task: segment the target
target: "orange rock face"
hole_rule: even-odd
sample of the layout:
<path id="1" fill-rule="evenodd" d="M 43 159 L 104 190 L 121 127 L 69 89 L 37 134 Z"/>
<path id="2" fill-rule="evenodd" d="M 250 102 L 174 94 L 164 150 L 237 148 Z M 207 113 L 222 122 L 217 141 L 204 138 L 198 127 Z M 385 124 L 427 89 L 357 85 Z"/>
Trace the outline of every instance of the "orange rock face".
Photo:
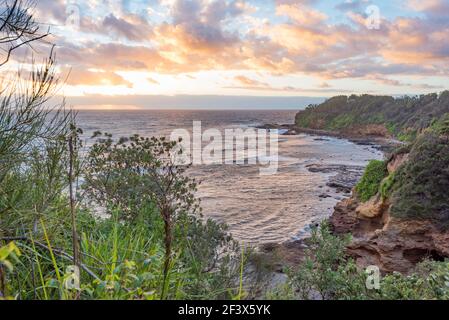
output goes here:
<path id="1" fill-rule="evenodd" d="M 367 218 L 368 219 L 376 218 L 382 216 L 383 213 L 386 208 L 387 205 L 380 195 L 377 195 L 373 197 L 368 201 L 364 203 L 359 204 L 357 208 L 356 209 L 356 213 L 359 218 L 363 219 Z"/>
<path id="2" fill-rule="evenodd" d="M 390 206 L 388 201 L 384 201 L 377 195 L 365 203 L 361 203 L 354 195 L 353 197 L 338 203 L 330 220 L 331 226 L 335 234 L 351 233 L 354 237 L 348 248 L 348 254 L 352 256 L 360 267 L 366 267 L 370 265 L 376 265 L 384 272 L 391 272 L 395 271 L 406 273 L 412 269 L 416 264 L 426 259 L 442 260 L 449 257 L 449 230 L 439 228 L 434 221 L 423 219 L 402 219 L 391 217 L 389 212 Z M 396 170 L 407 158 L 407 154 L 396 156 L 390 161 L 388 168 L 390 173 Z"/>
<path id="3" fill-rule="evenodd" d="M 394 156 L 389 162 L 387 166 L 387 169 L 390 174 L 397 170 L 400 166 L 408 160 L 408 156 L 410 156 L 406 153 L 402 154 L 399 154 Z"/>
<path id="4" fill-rule="evenodd" d="M 449 257 L 449 232 L 442 232 L 434 227 L 432 221 L 403 220 L 391 218 L 383 228 L 373 233 L 367 233 L 354 239 L 347 251 L 355 258 L 358 265 L 365 267 L 369 265 L 377 265 L 382 271 L 387 272 L 397 271 L 406 273 L 418 263 L 427 258 L 429 259 L 442 260 L 446 257 Z"/>

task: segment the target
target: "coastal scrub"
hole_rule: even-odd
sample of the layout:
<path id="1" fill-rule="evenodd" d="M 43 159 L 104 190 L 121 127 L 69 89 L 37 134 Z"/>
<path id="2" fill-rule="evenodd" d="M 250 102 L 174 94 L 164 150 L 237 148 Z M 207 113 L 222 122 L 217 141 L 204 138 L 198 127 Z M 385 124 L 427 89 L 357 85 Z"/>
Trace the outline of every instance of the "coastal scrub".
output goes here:
<path id="1" fill-rule="evenodd" d="M 447 226 L 449 222 L 449 199 L 448 195 L 449 185 L 449 137 L 445 133 L 446 127 L 440 125 L 437 130 L 430 130 L 419 137 L 413 145 L 409 158 L 405 165 L 400 168 L 395 176 L 394 181 L 391 187 L 392 192 L 391 196 L 392 202 L 391 212 L 393 216 L 408 218 L 428 218 L 437 220 L 440 226 Z"/>
<path id="2" fill-rule="evenodd" d="M 377 160 L 372 160 L 368 165 L 363 176 L 358 184 L 357 183 L 356 190 L 357 194 L 362 202 L 365 202 L 378 193 L 380 185 L 382 181 L 388 174 L 387 167 L 385 161 Z"/>

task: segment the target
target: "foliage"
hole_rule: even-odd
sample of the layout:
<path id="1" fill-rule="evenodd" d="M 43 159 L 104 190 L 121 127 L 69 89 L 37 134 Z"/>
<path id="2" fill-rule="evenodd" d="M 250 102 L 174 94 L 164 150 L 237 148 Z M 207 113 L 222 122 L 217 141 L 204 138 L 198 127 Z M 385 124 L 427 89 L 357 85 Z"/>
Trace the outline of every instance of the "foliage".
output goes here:
<path id="1" fill-rule="evenodd" d="M 6 277 L 5 272 L 12 272 L 14 269 L 11 260 L 18 261 L 18 258 L 21 254 L 20 250 L 17 247 L 14 242 L 11 242 L 6 245 L 0 248 L 0 300 L 5 299 L 9 299 L 8 292 L 8 286 L 6 282 Z"/>
<path id="2" fill-rule="evenodd" d="M 0 236 L 13 233 L 19 228 L 29 230 L 33 212 L 49 210 L 48 205 L 58 193 L 55 189 L 61 189 L 68 184 L 61 183 L 60 170 L 65 146 L 62 142 L 69 129 L 72 114 L 65 111 L 63 103 L 53 105 L 48 102 L 58 88 L 58 79 L 56 75 L 53 48 L 48 58 L 36 65 L 33 58 L 23 61 L 30 64 L 31 68 L 7 73 L 1 84 L 0 111 Z M 1 1 L 2 9 L 0 13 L 0 46 L 5 56 L 1 58 L 0 66 L 4 66 L 9 60 L 17 49 L 25 45 L 32 49 L 33 45 L 47 36 L 49 32 L 39 33 L 40 26 L 33 18 L 33 2 L 19 0 Z M 46 185 L 36 186 L 38 182 Z"/>
<path id="3" fill-rule="evenodd" d="M 90 299 L 157 299 L 160 295 L 160 291 L 162 287 L 162 275 L 161 271 L 164 254 L 162 246 L 156 241 L 150 229 L 144 224 L 131 225 L 118 223 L 116 214 L 112 219 L 96 220 L 87 212 L 81 216 L 79 226 L 81 233 L 81 248 L 84 263 L 92 267 L 96 272 L 97 278 L 90 281 L 87 275 L 83 275 L 82 288 L 82 297 Z M 177 269 L 176 277 L 172 277 L 169 287 L 176 288 L 177 282 L 186 274 L 185 270 Z"/>
<path id="4" fill-rule="evenodd" d="M 449 299 L 449 262 L 432 262 L 428 261 L 422 262 L 410 275 L 404 275 L 395 272 L 384 276 L 380 278 L 379 289 L 368 289 L 366 285 L 367 274 L 356 266 L 353 260 L 346 257 L 344 248 L 347 238 L 341 238 L 331 235 L 326 224 L 314 231 L 305 262 L 298 269 L 289 271 L 289 282 L 270 292 L 268 296 L 277 299 L 324 299 L 347 300 L 406 300 Z"/>
<path id="5" fill-rule="evenodd" d="M 0 22 L 1 20 L 0 31 L 1 36 L 0 41 L 0 45 L 5 56 L 0 58 L 0 66 L 5 65 L 10 59 L 13 52 L 24 46 L 28 46 L 32 43 L 43 39 L 49 35 L 49 32 L 40 32 L 41 27 L 39 23 L 35 21 L 32 13 L 32 9 L 34 5 L 34 1 L 24 0 L 2 0 L 0 3 L 1 10 L 0 15 Z"/>
<path id="6" fill-rule="evenodd" d="M 10 261 L 11 258 L 17 260 L 17 257 L 21 254 L 19 249 L 17 247 L 14 242 L 10 242 L 10 243 L 0 248 L 0 265 L 2 266 L 6 266 L 9 271 L 13 271 L 13 265 Z"/>
<path id="7" fill-rule="evenodd" d="M 416 138 L 418 134 L 416 130 L 412 130 L 408 129 L 406 130 L 404 130 L 397 135 L 398 140 L 399 140 L 403 142 L 413 142 Z"/>
<path id="8" fill-rule="evenodd" d="M 431 127 L 431 130 L 437 134 L 445 136 L 449 136 L 449 112 L 442 117 L 440 118 L 442 119 L 435 120 Z"/>
<path id="9" fill-rule="evenodd" d="M 68 183 L 66 172 L 68 156 L 64 139 L 54 141 L 46 140 L 40 147 L 32 148 L 20 165 L 11 168 L 0 184 L 0 233 L 11 236 L 32 230 L 40 218 L 53 217 L 54 221 L 48 224 L 51 234 L 61 232 L 60 228 L 68 222 L 67 198 L 63 191 L 67 188 Z"/>
<path id="10" fill-rule="evenodd" d="M 360 200 L 364 202 L 369 200 L 372 197 L 378 193 L 380 185 L 382 181 L 388 174 L 386 165 L 385 161 L 375 160 L 370 161 L 365 170 L 364 174 L 355 189 Z"/>
<path id="11" fill-rule="evenodd" d="M 8 171 L 26 161 L 31 149 L 36 149 L 41 144 L 59 139 L 67 134 L 72 116 L 70 112 L 66 112 L 63 105 L 48 106 L 49 97 L 57 88 L 57 81 L 53 56 L 49 56 L 40 67 L 33 67 L 27 79 L 20 71 L 15 79 L 8 81 L 6 85 L 2 86 L 0 104 L 0 182 L 4 179 Z"/>
<path id="12" fill-rule="evenodd" d="M 196 182 L 184 174 L 187 167 L 177 165 L 172 157 L 179 151 L 174 143 L 161 138 L 145 138 L 136 136 L 114 143 L 111 136 L 106 134 L 99 139 L 83 161 L 75 125 L 76 116 L 64 110 L 63 104 L 52 107 L 49 103 L 57 87 L 54 54 L 52 50 L 49 57 L 38 67 L 33 67 L 28 78 L 22 73 L 13 74 L 3 87 L 0 102 L 0 229 L 1 259 L 0 274 L 1 286 L 16 299 L 81 299 L 238 298 L 244 297 L 244 289 L 237 283 L 244 267 L 237 245 L 228 234 L 225 226 L 199 216 L 199 201 L 195 198 Z M 4 1 L 5 9 L 0 14 L 0 18 L 5 14 L 10 18 L 0 27 L 2 51 L 7 53 L 6 62 L 14 49 L 14 43 L 31 43 L 42 38 L 38 34 L 39 24 L 35 23 L 27 2 L 13 1 L 11 6 Z M 12 270 L 10 259 L 16 251 L 11 244 L 4 246 L 13 239 L 22 254 Z M 72 286 L 78 276 L 74 265 L 80 268 L 80 287 Z M 84 188 L 71 193 L 80 183 Z M 74 257 L 80 253 L 81 263 Z M 103 210 L 107 215 L 97 214 Z M 5 273 L 4 266 L 11 270 Z"/>
<path id="13" fill-rule="evenodd" d="M 216 226 L 202 226 L 201 221 L 196 221 L 197 225 L 195 230 L 191 230 L 192 242 L 188 245 L 193 248 L 198 243 L 193 240 L 202 239 L 198 244 L 203 248 L 200 252 L 192 252 L 183 241 L 175 246 L 168 279 L 165 279 L 163 272 L 165 259 L 164 246 L 158 238 L 160 233 L 149 227 L 143 219 L 133 223 L 119 223 L 119 213 L 114 213 L 112 218 L 104 219 L 95 218 L 88 209 L 78 212 L 78 226 L 81 236 L 80 248 L 83 266 L 79 290 L 68 287 L 66 281 L 71 275 L 68 270 L 73 263 L 69 254 L 71 246 L 68 242 L 64 247 L 56 246 L 54 242 L 64 243 L 43 231 L 45 224 L 39 224 L 37 234 L 46 234 L 49 238 L 44 236 L 42 242 L 31 237 L 17 242 L 23 257 L 17 262 L 9 281 L 10 289 L 20 299 L 72 299 L 79 293 L 80 299 L 159 299 L 165 287 L 165 299 L 203 299 L 232 298 L 237 292 L 236 277 L 240 263 L 224 250 L 214 247 L 214 243 L 221 237 L 227 241 L 227 234 L 218 234 Z M 211 252 L 203 257 L 197 255 L 206 251 Z M 213 254 L 214 250 L 220 253 L 219 258 Z"/>
<path id="14" fill-rule="evenodd" d="M 171 260 L 174 230 L 181 216 L 193 215 L 200 209 L 199 204 L 194 195 L 196 188 L 196 183 L 184 174 L 188 166 L 178 163 L 176 157 L 182 154 L 182 149 L 178 147 L 175 141 L 167 141 L 165 137 L 155 138 L 142 137 L 135 135 L 127 139 L 122 139 L 114 144 L 111 135 L 106 134 L 106 139 L 102 139 L 93 146 L 89 154 L 86 179 L 86 189 L 89 195 L 93 198 L 99 199 L 100 204 L 112 199 L 113 208 L 119 208 L 123 212 L 127 212 L 125 219 L 133 218 L 132 214 L 144 203 L 150 203 L 154 204 L 162 219 L 164 226 L 165 261 L 164 270 L 164 277 L 168 277 Z"/>
<path id="15" fill-rule="evenodd" d="M 325 130 L 349 130 L 370 125 L 379 125 L 384 126 L 389 134 L 403 141 L 413 141 L 424 129 L 428 128 L 435 119 L 440 119 L 444 114 L 449 113 L 449 91 L 445 91 L 439 94 L 430 94 L 411 97 L 407 96 L 399 98 L 395 98 L 387 96 L 362 95 L 338 96 L 331 98 L 319 105 L 312 105 L 300 112 L 296 116 L 296 124 L 300 127 Z"/>
<path id="16" fill-rule="evenodd" d="M 68 159 L 66 139 L 46 140 L 45 147 L 31 149 L 24 166 L 15 170 L 10 170 L 0 185 L 1 226 L 2 236 L 16 237 L 23 256 L 12 274 L 7 276 L 9 287 L 16 297 L 22 299 L 121 299 L 192 298 L 196 299 L 242 297 L 242 291 L 235 286 L 241 265 L 237 245 L 228 234 L 225 226 L 194 215 L 197 203 L 193 196 L 194 185 L 187 177 L 170 175 L 176 189 L 165 188 L 165 195 L 177 200 L 191 200 L 192 206 L 177 206 L 173 216 L 174 222 L 171 234 L 173 245 L 168 265 L 166 257 L 164 219 L 156 202 L 160 194 L 151 191 L 155 184 L 143 171 L 136 175 L 137 159 L 146 159 L 145 165 L 149 165 L 150 158 L 142 150 L 120 153 L 121 160 L 130 166 L 109 166 L 107 174 L 118 178 L 115 185 L 104 183 L 106 196 L 96 203 L 95 209 L 104 204 L 110 215 L 102 219 L 98 218 L 87 201 L 85 206 L 78 202 L 77 224 L 81 235 L 82 280 L 80 290 L 74 290 L 67 287 L 65 282 L 72 276 L 68 269 L 73 265 L 69 200 L 66 193 Z M 81 171 L 78 165 L 74 173 L 86 183 L 93 181 L 94 174 L 102 173 L 101 166 L 92 166 L 93 158 L 86 157 L 88 161 Z M 159 172 L 167 172 L 163 166 L 165 152 L 160 149 L 151 160 L 157 162 Z M 155 138 L 145 139 L 134 136 L 130 141 L 137 139 L 136 144 L 159 141 Z M 112 194 L 108 189 L 117 186 L 125 186 L 132 189 L 127 193 L 125 188 Z M 158 180 L 160 187 L 169 180 Z M 155 148 L 163 147 L 164 143 L 156 143 Z M 88 193 L 78 194 L 79 200 Z M 170 174 L 174 173 L 174 167 L 169 167 Z M 110 160 L 101 163 L 117 164 Z M 133 202 L 134 198 L 146 201 Z M 96 147 L 105 145 L 99 142 Z"/>
<path id="17" fill-rule="evenodd" d="M 290 273 L 293 286 L 299 293 L 300 298 L 307 299 L 311 297 L 317 293 L 321 299 L 328 299 L 332 298 L 339 285 L 338 280 L 339 265 L 344 261 L 344 254 L 345 248 L 349 241 L 349 237 L 340 238 L 332 236 L 327 223 L 323 223 L 319 228 L 315 228 L 312 232 L 308 249 L 306 251 L 306 258 L 302 265 L 295 271 Z"/>
<path id="18" fill-rule="evenodd" d="M 449 221 L 449 199 L 446 192 L 449 188 L 449 149 L 448 144 L 449 140 L 447 135 L 443 135 L 441 131 L 433 130 L 429 130 L 420 136 L 412 146 L 409 156 L 409 160 L 402 166 L 398 170 L 393 179 L 391 188 L 391 198 L 392 204 L 391 211 L 392 215 L 401 217 L 429 218 L 438 221 L 440 225 L 446 225 Z"/>
<path id="19" fill-rule="evenodd" d="M 396 174 L 394 171 L 393 173 L 389 174 L 381 183 L 379 191 L 382 197 L 382 199 L 386 199 L 390 197 L 395 180 Z"/>
<path id="20" fill-rule="evenodd" d="M 352 115 L 348 114 L 342 114 L 337 116 L 331 121 L 331 122 L 329 125 L 329 129 L 336 130 L 344 128 L 349 126 L 353 123 L 354 119 L 354 118 Z"/>
<path id="21" fill-rule="evenodd" d="M 0 298 L 35 299 L 241 299 L 246 297 L 243 280 L 246 264 L 245 254 L 228 233 L 226 226 L 203 218 L 199 213 L 199 201 L 195 198 L 196 182 L 187 176 L 186 166 L 179 166 L 173 158 L 179 151 L 174 143 L 161 138 L 145 138 L 136 135 L 114 143 L 111 135 L 104 134 L 90 150 L 85 163 L 81 161 L 79 143 L 70 151 L 76 133 L 74 114 L 64 112 L 63 104 L 50 108 L 48 102 L 56 88 L 53 51 L 40 67 L 32 69 L 27 83 L 19 72 L 3 90 L 0 103 Z M 384 277 L 380 291 L 368 291 L 364 284 L 364 275 L 344 253 L 349 237 L 335 238 L 324 223 L 319 229 L 313 231 L 306 260 L 298 269 L 289 271 L 290 280 L 280 291 L 272 293 L 272 297 L 303 298 L 342 299 L 379 299 L 448 298 L 449 267 L 447 263 L 427 264 L 410 277 L 395 274 Z M 392 119 L 390 130 L 399 134 L 407 128 L 418 132 L 447 108 L 448 91 L 439 96 L 430 95 L 413 98 L 394 99 L 387 97 L 358 96 L 332 98 L 322 106 L 311 106 L 297 120 L 304 126 L 339 129 L 357 124 L 380 123 L 387 119 Z M 431 163 L 430 171 L 418 161 L 393 177 L 385 189 L 413 201 L 419 196 L 432 214 L 438 211 L 447 214 L 447 197 L 443 198 L 442 190 L 447 190 L 447 122 L 437 122 L 433 131 L 419 139 L 412 149 L 412 157 L 422 157 L 426 165 Z M 35 22 L 24 1 L 12 1 L 13 6 L 6 5 L 0 17 L 5 23 L 0 26 L 2 51 L 6 53 L 5 63 L 18 45 L 29 44 L 46 36 L 38 33 L 39 25 Z M 372 163 L 361 187 L 362 195 L 370 194 L 379 188 L 379 177 L 386 164 Z M 403 179 L 423 184 L 428 193 L 409 190 Z M 73 188 L 75 180 L 83 182 L 83 188 L 75 200 L 66 190 Z M 81 260 L 79 274 L 73 269 L 78 241 Z M 420 174 L 437 174 L 436 183 L 428 180 Z M 432 206 L 426 199 L 427 195 L 441 200 Z M 435 183 L 443 185 L 443 189 L 435 189 Z M 98 214 L 103 209 L 107 215 Z"/>
<path id="22" fill-rule="evenodd" d="M 111 135 L 106 133 L 90 149 L 85 170 L 86 183 L 84 185 L 87 195 L 101 205 L 110 204 L 112 209 L 119 208 L 125 214 L 121 219 L 132 220 L 136 218 L 137 209 L 146 203 L 153 202 L 161 211 L 170 206 L 173 210 L 173 216 L 183 211 L 194 215 L 200 208 L 193 194 L 196 190 L 196 182 L 185 175 L 188 165 L 178 165 L 175 158 L 179 152 L 176 142 L 166 140 L 164 137 L 159 138 L 153 137 L 149 138 L 136 135 L 114 142 Z"/>

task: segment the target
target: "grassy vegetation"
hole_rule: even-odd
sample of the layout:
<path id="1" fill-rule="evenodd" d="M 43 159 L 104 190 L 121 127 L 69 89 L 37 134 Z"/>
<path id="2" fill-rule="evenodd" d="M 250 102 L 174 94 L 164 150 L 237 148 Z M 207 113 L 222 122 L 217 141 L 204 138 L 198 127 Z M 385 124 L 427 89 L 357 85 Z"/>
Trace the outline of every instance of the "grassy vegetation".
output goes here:
<path id="1" fill-rule="evenodd" d="M 300 127 L 315 129 L 340 131 L 363 127 L 369 125 L 378 125 L 383 126 L 390 135 L 404 141 L 413 141 L 421 131 L 427 128 L 436 120 L 440 119 L 444 114 L 449 113 L 449 91 L 445 91 L 439 94 L 432 94 L 409 97 L 395 98 L 387 96 L 359 95 L 343 96 L 339 96 L 331 98 L 319 105 L 311 105 L 303 111 L 300 111 L 296 116 L 296 124 Z"/>
<path id="2" fill-rule="evenodd" d="M 378 193 L 382 180 L 388 175 L 387 166 L 385 161 L 375 160 L 370 161 L 365 170 L 364 174 L 358 184 L 357 184 L 355 189 L 359 198 L 363 202 L 367 201 Z"/>
<path id="3" fill-rule="evenodd" d="M 238 246 L 227 233 L 225 226 L 202 218 L 193 194 L 196 187 L 195 182 L 183 174 L 184 169 L 170 163 L 174 144 L 167 145 L 164 139 L 149 139 L 133 136 L 125 142 L 113 143 L 110 134 L 106 139 L 100 138 L 85 158 L 75 155 L 75 177 L 80 185 L 75 202 L 75 222 L 77 234 L 73 237 L 70 196 L 67 192 L 70 162 L 61 160 L 70 158 L 68 148 L 60 148 L 58 153 L 45 150 L 33 150 L 27 161 L 22 163 L 26 170 L 10 170 L 0 184 L 1 240 L 3 246 L 1 255 L 2 279 L 2 296 L 20 299 L 210 299 L 244 297 L 245 293 L 239 286 L 239 281 L 242 259 Z M 14 267 L 9 257 L 17 257 L 20 251 L 20 259 L 15 259 Z M 75 288 L 69 285 L 75 280 L 81 282 Z M 170 205 L 166 215 L 160 214 L 166 208 L 162 205 Z M 80 269 L 79 275 L 74 272 L 74 265 Z M 74 261 L 78 250 L 79 262 Z M 167 248 L 167 238 L 171 242 Z"/>

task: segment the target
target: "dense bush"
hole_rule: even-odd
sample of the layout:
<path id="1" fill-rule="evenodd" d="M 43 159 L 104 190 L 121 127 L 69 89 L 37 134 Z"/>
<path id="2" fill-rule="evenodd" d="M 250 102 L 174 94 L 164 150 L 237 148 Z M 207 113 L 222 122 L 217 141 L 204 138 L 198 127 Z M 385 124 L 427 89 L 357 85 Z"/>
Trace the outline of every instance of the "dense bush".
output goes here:
<path id="1" fill-rule="evenodd" d="M 37 151 L 31 150 L 24 169 L 10 170 L 0 184 L 0 207 L 2 215 L 0 241 L 6 245 L 13 239 L 22 254 L 13 267 L 4 270 L 3 264 L 11 265 L 1 252 L 2 283 L 6 283 L 0 291 L 10 297 L 25 299 L 194 299 L 207 299 L 243 297 L 242 290 L 237 286 L 242 262 L 237 244 L 229 235 L 225 226 L 203 218 L 196 212 L 198 205 L 193 196 L 195 185 L 192 180 L 183 175 L 184 169 L 163 165 L 166 150 L 171 148 L 163 140 L 134 137 L 116 146 L 109 137 L 95 146 L 83 161 L 82 171 L 77 167 L 76 174 L 83 188 L 79 190 L 76 206 L 76 224 L 79 235 L 81 263 L 81 285 L 78 291 L 68 288 L 65 282 L 74 275 L 68 270 L 73 266 L 72 227 L 70 203 L 67 192 L 68 170 L 67 148 L 64 139 Z M 157 201 L 170 205 L 171 230 L 167 230 L 165 218 Z M 158 171 L 150 175 L 149 170 L 154 162 Z M 170 251 L 167 251 L 166 238 L 170 238 Z M 148 143 L 156 149 L 141 148 Z"/>
<path id="2" fill-rule="evenodd" d="M 163 138 L 147 138 L 136 135 L 114 142 L 111 135 L 105 133 L 90 149 L 85 170 L 85 181 L 83 185 L 89 199 L 110 211 L 120 214 L 119 218 L 122 222 L 135 223 L 137 219 L 145 223 L 155 237 L 155 241 L 162 240 L 165 248 L 165 264 L 163 269 L 165 277 L 169 276 L 168 272 L 175 253 L 179 254 L 180 261 L 189 265 L 194 273 L 191 280 L 195 280 L 196 290 L 201 292 L 200 285 L 207 276 L 203 276 L 206 269 L 210 271 L 224 266 L 222 262 L 232 257 L 236 250 L 234 242 L 226 233 L 226 228 L 210 220 L 201 221 L 199 201 L 195 198 L 196 182 L 185 174 L 188 166 L 175 159 L 183 153 L 176 143 Z"/>
<path id="3" fill-rule="evenodd" d="M 380 185 L 382 181 L 388 174 L 387 167 L 385 161 L 375 160 L 371 160 L 365 170 L 364 174 L 359 182 L 356 186 L 357 195 L 362 202 L 368 201 L 372 197 L 378 193 Z"/>
<path id="4" fill-rule="evenodd" d="M 338 96 L 331 98 L 319 105 L 312 105 L 300 112 L 296 116 L 296 124 L 300 127 L 315 129 L 332 130 L 338 130 L 355 128 L 370 125 L 379 125 L 384 126 L 387 131 L 391 135 L 405 141 L 411 141 L 423 130 L 430 126 L 433 121 L 442 117 L 445 113 L 449 113 L 449 91 L 445 91 L 440 94 L 432 94 L 410 97 L 395 98 L 387 96 L 380 96 L 366 95 Z"/>
<path id="5" fill-rule="evenodd" d="M 335 237 L 330 233 L 327 223 L 322 223 L 318 230 L 316 227 L 312 232 L 308 249 L 306 251 L 306 258 L 302 265 L 296 270 L 289 272 L 292 284 L 299 294 L 299 298 L 307 299 L 317 295 L 321 299 L 332 299 L 340 287 L 339 272 L 340 266 L 345 262 L 344 253 L 346 246 L 349 242 L 349 238 L 341 238 Z"/>
<path id="6" fill-rule="evenodd" d="M 320 228 L 313 231 L 310 241 L 305 262 L 297 268 L 288 270 L 289 279 L 287 283 L 268 293 L 268 297 L 278 299 L 315 299 L 352 300 L 418 300 L 449 299 L 449 262 L 432 262 L 426 261 L 418 265 L 410 275 L 403 275 L 399 273 L 388 274 L 380 278 L 379 289 L 369 289 L 366 284 L 367 276 L 364 270 L 357 267 L 353 260 L 345 256 L 345 246 L 349 237 L 340 238 L 331 234 L 327 225 L 323 224 Z"/>
<path id="7" fill-rule="evenodd" d="M 444 132 L 444 126 L 439 126 L 442 131 L 434 130 L 430 130 L 419 137 L 413 145 L 407 162 L 399 168 L 398 172 L 395 174 L 391 188 L 391 200 L 392 204 L 391 211 L 392 215 L 400 217 L 430 218 L 436 220 L 441 224 L 446 225 L 449 221 L 449 199 L 448 195 L 449 185 L 449 138 Z"/>

